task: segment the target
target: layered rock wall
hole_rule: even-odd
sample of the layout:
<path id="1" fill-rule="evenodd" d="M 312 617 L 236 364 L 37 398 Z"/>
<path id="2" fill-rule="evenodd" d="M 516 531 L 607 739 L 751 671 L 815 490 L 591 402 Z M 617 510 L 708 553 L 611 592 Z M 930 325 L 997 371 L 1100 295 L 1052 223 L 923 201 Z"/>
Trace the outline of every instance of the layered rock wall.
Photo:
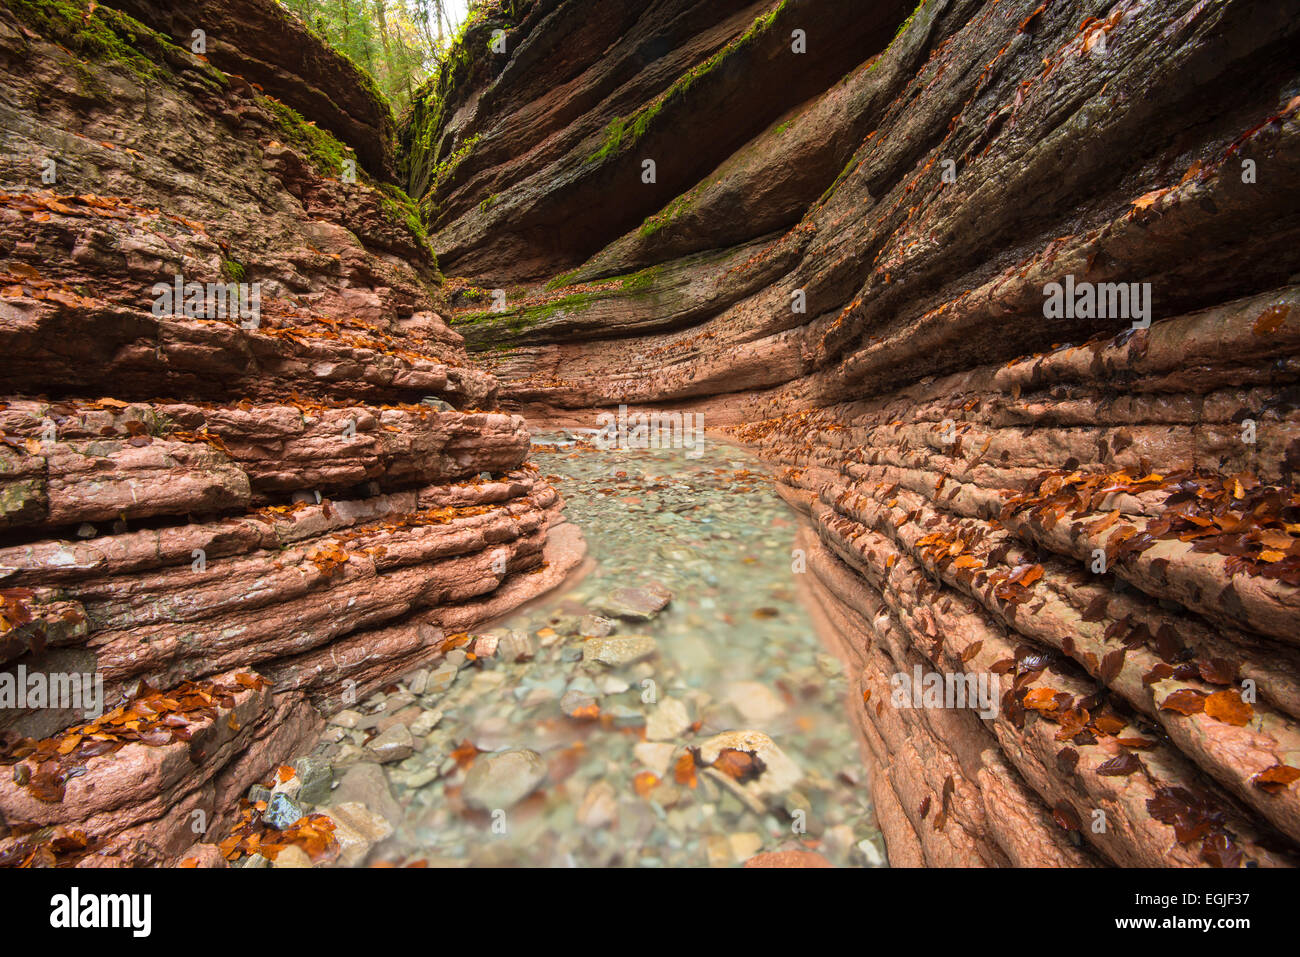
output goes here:
<path id="1" fill-rule="evenodd" d="M 1300 5 L 1237 0 L 863 3 L 608 3 L 538 2 L 490 19 L 399 134 L 410 150 L 406 179 L 428 220 L 460 305 L 452 325 L 501 382 L 503 404 L 528 415 L 596 427 L 596 411 L 618 406 L 699 411 L 756 447 L 777 467 L 781 493 L 806 516 L 803 583 L 860 681 L 852 709 L 872 771 L 871 795 L 895 865 L 1291 865 L 1300 839 L 1300 658 L 1300 411 L 1300 289 L 1300 77 L 1294 64 Z M 895 675 L 997 682 L 996 709 L 909 707 Z M 486 47 L 489 29 L 506 30 L 505 53 Z"/>
<path id="2" fill-rule="evenodd" d="M 393 162 L 389 108 L 347 80 L 356 70 L 267 1 L 192 6 L 13 2 L 0 6 L 0 122 L 7 135 L 0 167 L 0 599 L 0 679 L 89 673 L 103 680 L 106 707 L 131 706 L 92 728 L 72 709 L 6 700 L 0 723 L 5 749 L 0 828 L 65 825 L 95 841 L 88 863 L 164 863 L 203 835 L 220 835 L 244 790 L 304 744 L 326 716 L 439 655 L 462 634 L 553 586 L 581 556 L 581 538 L 560 523 L 558 495 L 528 465 L 529 435 L 520 416 L 498 411 L 495 378 L 472 365 L 442 316 L 441 277 L 412 202 L 385 180 Z M 190 23 L 207 30 L 211 57 L 194 56 L 188 45 Z M 53 745 L 16 744 L 55 735 Z"/>

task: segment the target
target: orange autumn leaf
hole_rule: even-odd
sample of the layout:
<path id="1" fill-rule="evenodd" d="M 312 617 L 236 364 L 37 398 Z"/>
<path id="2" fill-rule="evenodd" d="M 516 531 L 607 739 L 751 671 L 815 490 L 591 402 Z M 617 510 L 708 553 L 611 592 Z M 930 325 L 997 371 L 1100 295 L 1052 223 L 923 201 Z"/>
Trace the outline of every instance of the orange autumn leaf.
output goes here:
<path id="1" fill-rule="evenodd" d="M 1201 692 L 1191 689 L 1181 689 L 1170 693 L 1159 706 L 1161 710 L 1172 711 L 1185 715 L 1189 715 L 1199 713 L 1205 710 L 1206 695 Z"/>
<path id="2" fill-rule="evenodd" d="M 643 771 L 635 775 L 633 779 L 633 786 L 637 795 L 641 797 L 646 797 L 659 784 L 660 780 L 654 773 L 647 771 Z"/>
<path id="3" fill-rule="evenodd" d="M 463 769 L 469 766 L 474 760 L 479 752 L 478 748 L 466 739 L 455 749 L 451 752 L 450 757 L 454 759 L 459 767 Z"/>
<path id="4" fill-rule="evenodd" d="M 1251 780 L 1254 786 L 1269 793 L 1278 793 L 1300 778 L 1300 769 L 1284 764 L 1276 764 L 1255 775 Z"/>
<path id="5" fill-rule="evenodd" d="M 1049 688 L 1042 687 L 1033 689 L 1026 694 L 1024 700 L 1024 707 L 1042 712 L 1050 712 L 1057 709 L 1056 690 Z"/>
<path id="6" fill-rule="evenodd" d="M 1215 693 L 1206 698 L 1204 704 L 1205 713 L 1218 720 L 1237 727 L 1245 726 L 1254 715 L 1253 707 L 1247 702 L 1243 700 L 1240 693 L 1232 690 L 1224 690 Z"/>
<path id="7" fill-rule="evenodd" d="M 694 789 L 698 784 L 694 754 L 688 750 L 677 759 L 674 769 L 674 779 L 676 783 Z"/>
<path id="8" fill-rule="evenodd" d="M 1132 201 L 1132 205 L 1139 210 L 1144 210 L 1150 207 L 1163 196 L 1172 190 L 1169 188 L 1164 188 L 1152 191 Z"/>
<path id="9" fill-rule="evenodd" d="M 763 762 L 754 754 L 736 749 L 724 748 L 714 762 L 712 767 L 742 784 L 759 776 L 765 768 Z"/>
<path id="10" fill-rule="evenodd" d="M 1273 333 L 1280 329 L 1285 323 L 1290 311 L 1290 306 L 1282 304 L 1273 306 L 1265 310 L 1257 317 L 1252 330 L 1254 335 L 1261 336 Z"/>

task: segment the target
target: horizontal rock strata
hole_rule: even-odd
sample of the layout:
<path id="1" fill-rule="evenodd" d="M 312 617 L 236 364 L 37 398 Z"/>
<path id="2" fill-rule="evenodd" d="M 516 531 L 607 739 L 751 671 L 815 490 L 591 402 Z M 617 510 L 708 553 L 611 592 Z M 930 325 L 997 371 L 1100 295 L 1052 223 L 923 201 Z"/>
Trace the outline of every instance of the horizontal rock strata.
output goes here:
<path id="1" fill-rule="evenodd" d="M 383 180 L 393 159 L 388 106 L 345 80 L 344 62 L 269 3 L 248 1 L 194 6 L 12 3 L 0 8 L 1 119 L 12 134 L 0 166 L 0 348 L 5 354 L 0 425 L 0 677 L 93 673 L 117 722 L 88 728 L 75 710 L 20 703 L 1 710 L 0 861 L 41 835 L 77 833 L 92 843 L 80 866 L 167 863 L 197 841 L 217 841 L 231 823 L 237 797 L 318 734 L 321 719 L 447 651 L 465 633 L 557 585 L 582 557 L 582 537 L 561 521 L 559 496 L 527 463 L 530 439 L 521 416 L 497 411 L 497 381 L 466 358 L 462 337 L 448 328 L 436 264 L 410 200 Z M 190 21 L 214 37 L 209 61 L 188 51 Z M 140 732 L 131 716 L 166 714 L 174 721 Z"/>

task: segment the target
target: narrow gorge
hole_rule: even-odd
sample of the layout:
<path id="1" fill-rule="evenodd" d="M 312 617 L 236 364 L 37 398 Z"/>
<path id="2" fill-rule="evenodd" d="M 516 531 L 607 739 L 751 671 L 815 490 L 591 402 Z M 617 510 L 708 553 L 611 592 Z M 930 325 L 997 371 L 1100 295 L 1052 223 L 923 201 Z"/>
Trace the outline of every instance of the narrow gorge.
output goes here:
<path id="1" fill-rule="evenodd" d="M 99 867 L 568 865 L 1000 867 L 1294 867 L 1300 855 L 1300 0 L 476 0 L 437 68 L 396 113 L 365 71 L 274 0 L 0 0 L 0 865 Z M 91 701 L 58 699 L 81 676 Z"/>

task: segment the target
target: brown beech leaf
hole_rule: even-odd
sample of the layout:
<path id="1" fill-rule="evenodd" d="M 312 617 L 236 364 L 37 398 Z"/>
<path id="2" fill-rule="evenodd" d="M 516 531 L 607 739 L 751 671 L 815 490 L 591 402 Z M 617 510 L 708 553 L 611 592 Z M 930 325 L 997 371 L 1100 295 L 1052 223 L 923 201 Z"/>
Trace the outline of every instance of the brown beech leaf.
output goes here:
<path id="1" fill-rule="evenodd" d="M 1024 707 L 1042 712 L 1051 712 L 1056 710 L 1058 706 L 1056 699 L 1057 693 L 1054 689 L 1043 687 L 1033 689 L 1026 694 L 1023 701 Z"/>
<path id="2" fill-rule="evenodd" d="M 1100 667 L 1100 677 L 1106 685 L 1112 684 L 1122 671 L 1126 652 L 1126 648 L 1120 648 L 1106 654 L 1102 659 Z"/>
<path id="3" fill-rule="evenodd" d="M 1278 763 L 1258 773 L 1251 778 L 1251 782 L 1255 787 L 1268 793 L 1278 793 L 1284 790 L 1291 784 L 1300 779 L 1300 769 L 1287 765 Z"/>
<path id="4" fill-rule="evenodd" d="M 1125 752 L 1099 765 L 1095 772 L 1100 776 L 1127 776 L 1143 769 L 1141 761 L 1132 753 Z"/>
<path id="5" fill-rule="evenodd" d="M 1204 711 L 1215 719 L 1231 725 L 1241 727 L 1246 725 L 1254 715 L 1253 706 L 1243 700 L 1239 691 L 1225 690 L 1210 695 L 1204 702 Z"/>
<path id="6" fill-rule="evenodd" d="M 1105 595 L 1100 595 L 1089 604 L 1082 615 L 1083 622 L 1097 622 L 1103 620 L 1107 615 L 1107 610 L 1109 602 L 1109 597 Z"/>
<path id="7" fill-rule="evenodd" d="M 1066 747 L 1056 754 L 1056 764 L 1059 770 L 1066 773 L 1072 773 L 1077 766 L 1079 759 L 1079 754 L 1074 748 Z"/>
<path id="8" fill-rule="evenodd" d="M 765 769 L 763 762 L 754 754 L 736 749 L 724 748 L 711 766 L 742 784 L 758 777 Z"/>
<path id="9" fill-rule="evenodd" d="M 674 767 L 674 778 L 676 783 L 693 789 L 697 787 L 697 780 L 695 754 L 690 750 L 686 750 L 677 760 Z"/>
<path id="10" fill-rule="evenodd" d="M 1233 664 L 1221 658 L 1213 658 L 1208 660 L 1200 660 L 1196 663 L 1200 677 L 1207 682 L 1216 685 L 1230 685 L 1236 680 L 1237 670 Z"/>
<path id="11" fill-rule="evenodd" d="M 1053 808 L 1053 818 L 1060 827 L 1068 831 L 1082 831 L 1082 822 L 1076 810 L 1070 804 L 1062 802 Z"/>
<path id="12" fill-rule="evenodd" d="M 1205 710 L 1206 694 L 1192 689 L 1180 689 L 1169 694 L 1160 705 L 1161 710 L 1171 711 L 1186 715 L 1199 713 Z"/>

